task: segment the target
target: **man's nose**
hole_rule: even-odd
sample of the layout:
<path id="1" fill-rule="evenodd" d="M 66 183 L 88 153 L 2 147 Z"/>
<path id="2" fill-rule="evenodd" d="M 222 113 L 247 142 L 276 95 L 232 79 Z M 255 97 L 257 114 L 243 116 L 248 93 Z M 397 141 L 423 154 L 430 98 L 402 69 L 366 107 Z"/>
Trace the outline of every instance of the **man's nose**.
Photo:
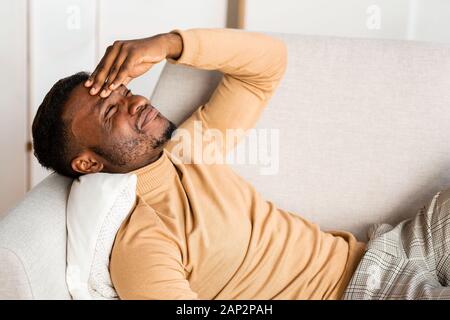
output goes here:
<path id="1" fill-rule="evenodd" d="M 128 111 L 131 116 L 133 116 L 141 110 L 141 109 L 146 107 L 147 103 L 145 99 L 136 97 L 131 97 L 131 98 L 128 102 Z"/>

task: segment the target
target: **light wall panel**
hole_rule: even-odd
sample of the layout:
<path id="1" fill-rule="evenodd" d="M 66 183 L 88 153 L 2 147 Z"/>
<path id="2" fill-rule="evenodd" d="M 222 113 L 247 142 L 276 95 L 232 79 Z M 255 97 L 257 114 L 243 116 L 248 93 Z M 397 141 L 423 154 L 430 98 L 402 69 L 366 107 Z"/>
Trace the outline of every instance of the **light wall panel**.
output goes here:
<path id="1" fill-rule="evenodd" d="M 0 53 L 1 69 L 0 86 L 1 90 L 0 99 L 0 206 L 0 215 L 18 201 L 26 191 L 27 179 L 26 161 L 27 121 L 27 49 L 26 26 L 27 21 L 26 0 L 7 0 L 2 2 L 2 8 L 0 12 L 0 20 L 2 24 L 0 31 Z"/>

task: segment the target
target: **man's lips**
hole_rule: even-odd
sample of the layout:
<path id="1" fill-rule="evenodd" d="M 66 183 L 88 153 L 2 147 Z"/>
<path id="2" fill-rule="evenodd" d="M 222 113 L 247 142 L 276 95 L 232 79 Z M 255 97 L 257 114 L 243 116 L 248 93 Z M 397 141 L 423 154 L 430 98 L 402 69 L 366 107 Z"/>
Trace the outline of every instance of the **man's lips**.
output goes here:
<path id="1" fill-rule="evenodd" d="M 136 125 L 139 130 L 141 130 L 148 124 L 155 119 L 159 112 L 157 109 L 149 105 L 147 105 L 145 109 L 142 110 L 137 120 L 137 121 Z"/>

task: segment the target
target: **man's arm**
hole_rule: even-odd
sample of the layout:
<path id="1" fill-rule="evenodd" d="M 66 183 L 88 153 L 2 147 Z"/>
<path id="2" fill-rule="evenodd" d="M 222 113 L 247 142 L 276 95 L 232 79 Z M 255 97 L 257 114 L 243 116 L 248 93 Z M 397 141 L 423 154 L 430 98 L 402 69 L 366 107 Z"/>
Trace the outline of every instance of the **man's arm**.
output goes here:
<path id="1" fill-rule="evenodd" d="M 253 127 L 258 119 L 262 111 L 278 85 L 285 71 L 287 63 L 287 52 L 285 44 L 277 39 L 260 33 L 248 32 L 230 29 L 194 29 L 185 31 L 176 30 L 171 32 L 181 35 L 183 42 L 183 50 L 181 55 L 177 60 L 169 58 L 169 62 L 186 65 L 201 69 L 221 71 L 225 75 L 208 102 L 197 110 L 181 127 L 190 131 L 194 130 L 194 121 L 201 121 L 203 129 L 218 129 L 225 138 L 227 129 L 238 129 L 242 132 Z M 239 139 L 225 142 L 232 143 L 225 146 L 225 153 L 235 146 Z M 169 142 L 168 149 L 172 148 L 175 142 Z"/>

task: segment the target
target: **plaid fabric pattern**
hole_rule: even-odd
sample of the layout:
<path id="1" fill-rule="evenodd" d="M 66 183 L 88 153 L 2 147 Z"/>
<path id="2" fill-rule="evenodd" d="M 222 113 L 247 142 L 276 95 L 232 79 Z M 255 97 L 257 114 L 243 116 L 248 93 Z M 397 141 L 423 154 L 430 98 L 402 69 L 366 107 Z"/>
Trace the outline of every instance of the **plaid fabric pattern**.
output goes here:
<path id="1" fill-rule="evenodd" d="M 385 224 L 374 226 L 365 254 L 345 291 L 343 299 L 450 299 L 450 189 L 437 193 L 430 202 L 428 206 L 423 207 L 415 217 L 404 221 L 395 227 Z"/>

